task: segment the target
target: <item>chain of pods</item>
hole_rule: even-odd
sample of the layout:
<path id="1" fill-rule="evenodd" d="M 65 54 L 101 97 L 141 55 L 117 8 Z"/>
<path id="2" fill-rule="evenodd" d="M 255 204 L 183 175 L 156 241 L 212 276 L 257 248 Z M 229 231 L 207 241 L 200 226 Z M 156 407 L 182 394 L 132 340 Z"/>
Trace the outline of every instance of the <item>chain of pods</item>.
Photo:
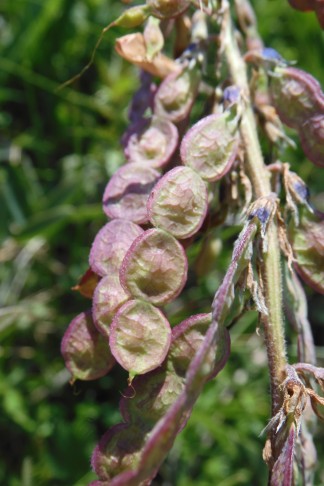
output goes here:
<path id="1" fill-rule="evenodd" d="M 240 277 L 251 270 L 252 243 L 264 230 L 272 216 L 265 203 L 252 208 L 234 249 L 232 262 L 215 297 L 211 314 L 200 314 L 190 317 L 172 329 L 161 307 L 170 303 L 179 296 L 187 280 L 188 264 L 185 249 L 204 228 L 212 200 L 212 185 L 241 164 L 242 142 L 239 135 L 240 113 L 245 104 L 237 87 L 224 87 L 220 103 L 213 103 L 212 112 L 187 129 L 190 113 L 200 88 L 206 33 L 197 39 L 198 26 L 206 25 L 206 17 L 197 11 L 191 21 L 197 28 L 191 44 L 181 56 L 178 64 L 169 64 L 165 78 L 157 89 L 150 74 L 142 72 L 140 88 L 134 97 L 129 115 L 130 126 L 123 138 L 124 152 L 127 163 L 117 170 L 108 183 L 103 196 L 103 209 L 110 221 L 96 235 L 89 256 L 90 269 L 80 284 L 80 290 L 93 301 L 91 310 L 80 314 L 70 323 L 62 342 L 62 353 L 73 380 L 91 380 L 106 375 L 117 361 L 129 374 L 129 384 L 119 405 L 123 422 L 109 429 L 93 452 L 92 466 L 99 478 L 93 485 L 149 485 L 175 437 L 186 424 L 192 407 L 206 381 L 216 376 L 225 364 L 229 354 L 229 335 L 223 323 L 234 300 L 234 289 Z M 273 104 L 282 122 L 298 131 L 305 154 L 317 165 L 324 167 L 324 96 L 317 81 L 308 74 L 279 62 L 280 56 L 275 56 L 276 60 L 267 71 L 270 79 L 269 88 Z M 317 290 L 324 293 L 324 288 L 318 256 L 323 250 L 323 223 L 309 212 L 307 188 L 299 177 L 285 169 L 283 173 L 285 190 L 291 207 L 301 215 L 300 225 L 292 224 L 288 233 L 297 263 L 296 268 L 304 279 Z M 192 2 L 149 0 L 145 6 L 131 8 L 114 24 L 129 27 L 139 25 L 150 15 L 159 19 L 181 18 Z M 283 427 L 286 431 L 281 452 L 273 466 L 273 486 L 282 473 L 281 463 L 293 454 L 297 430 Z M 149 21 L 144 31 L 146 47 L 150 47 L 152 59 L 158 58 L 163 45 L 163 38 L 158 23 Z M 256 58 L 265 66 L 269 65 L 269 54 L 259 52 Z M 317 381 L 322 385 L 324 373 L 316 371 Z M 256 291 L 253 296 L 258 308 L 262 308 Z M 149 63 L 148 72 L 162 69 Z"/>

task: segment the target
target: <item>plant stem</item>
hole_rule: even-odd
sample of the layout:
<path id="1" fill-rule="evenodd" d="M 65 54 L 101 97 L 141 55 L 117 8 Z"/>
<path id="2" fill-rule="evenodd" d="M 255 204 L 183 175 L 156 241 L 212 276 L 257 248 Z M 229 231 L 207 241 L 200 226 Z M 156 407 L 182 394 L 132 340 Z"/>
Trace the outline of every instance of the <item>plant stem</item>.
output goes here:
<path id="1" fill-rule="evenodd" d="M 267 232 L 268 247 L 263 256 L 263 264 L 261 269 L 265 290 L 265 298 L 269 315 L 263 318 L 265 339 L 267 350 L 271 382 L 272 406 L 273 414 L 277 413 L 282 403 L 282 397 L 280 386 L 285 377 L 285 368 L 287 364 L 283 329 L 282 306 L 282 280 L 280 262 L 280 252 L 277 225 L 274 217 L 269 225 Z M 250 101 L 249 87 L 245 63 L 239 50 L 233 31 L 228 1 L 223 2 L 225 7 L 223 30 L 223 47 L 233 83 L 240 88 L 244 98 L 247 102 L 242 116 L 240 129 L 246 153 L 246 168 L 252 183 L 254 194 L 256 198 L 269 196 L 271 192 L 270 177 L 264 162 L 258 137 L 256 124 Z"/>

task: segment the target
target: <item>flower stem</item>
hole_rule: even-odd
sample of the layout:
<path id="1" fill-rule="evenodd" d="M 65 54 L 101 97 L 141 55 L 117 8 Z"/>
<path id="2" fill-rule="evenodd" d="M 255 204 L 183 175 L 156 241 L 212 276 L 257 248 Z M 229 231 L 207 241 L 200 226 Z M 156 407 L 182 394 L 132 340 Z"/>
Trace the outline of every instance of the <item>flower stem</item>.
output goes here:
<path id="1" fill-rule="evenodd" d="M 282 403 L 282 397 L 280 386 L 285 377 L 286 357 L 282 312 L 282 279 L 280 263 L 280 251 L 277 224 L 274 217 L 268 227 L 267 234 L 268 246 L 263 258 L 263 263 L 261 267 L 261 274 L 264 285 L 265 298 L 269 315 L 263 318 L 264 331 L 267 350 L 271 382 L 272 408 L 273 414 L 277 413 Z M 255 198 L 270 196 L 271 191 L 270 177 L 264 162 L 258 137 L 256 124 L 251 105 L 249 87 L 245 63 L 239 50 L 233 30 L 228 1 L 224 1 L 225 7 L 223 30 L 223 48 L 232 79 L 235 85 L 240 88 L 244 98 L 247 100 L 246 107 L 242 116 L 240 129 L 246 153 L 246 168 L 252 183 Z"/>

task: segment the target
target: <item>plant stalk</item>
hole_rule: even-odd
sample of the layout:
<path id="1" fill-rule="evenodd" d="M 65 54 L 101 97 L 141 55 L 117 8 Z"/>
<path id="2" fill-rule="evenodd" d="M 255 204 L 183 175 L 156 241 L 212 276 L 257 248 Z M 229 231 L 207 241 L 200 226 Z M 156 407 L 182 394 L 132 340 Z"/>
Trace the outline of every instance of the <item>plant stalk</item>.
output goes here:
<path id="1" fill-rule="evenodd" d="M 263 263 L 261 269 L 262 280 L 264 284 L 265 298 L 268 311 L 268 315 L 263 318 L 265 340 L 266 344 L 271 383 L 272 407 L 272 412 L 274 416 L 281 407 L 283 398 L 280 386 L 285 377 L 285 368 L 287 364 L 283 326 L 282 307 L 282 279 L 280 261 L 280 253 L 278 233 L 276 218 L 273 218 L 268 227 L 266 236 L 268 241 L 267 251 L 263 254 Z M 242 116 L 240 129 L 246 153 L 246 168 L 252 183 L 255 198 L 270 196 L 271 191 L 270 177 L 263 159 L 257 131 L 257 127 L 251 105 L 249 87 L 245 63 L 239 50 L 233 30 L 228 0 L 224 2 L 225 9 L 223 22 L 223 48 L 232 79 L 235 85 L 240 88 L 244 98 L 247 102 Z"/>

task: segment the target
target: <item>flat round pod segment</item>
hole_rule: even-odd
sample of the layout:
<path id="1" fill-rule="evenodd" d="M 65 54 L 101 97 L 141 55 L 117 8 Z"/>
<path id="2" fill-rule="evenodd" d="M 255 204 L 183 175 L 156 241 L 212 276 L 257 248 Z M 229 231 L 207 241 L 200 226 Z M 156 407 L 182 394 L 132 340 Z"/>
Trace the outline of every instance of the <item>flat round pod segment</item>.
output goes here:
<path id="1" fill-rule="evenodd" d="M 130 297 L 128 293 L 126 293 L 120 283 L 118 275 L 111 274 L 102 278 L 96 287 L 93 295 L 92 310 L 92 314 L 94 321 L 94 323 L 97 328 L 104 336 L 109 337 L 109 329 L 112 321 L 117 311 Z"/>
<path id="2" fill-rule="evenodd" d="M 176 167 L 164 175 L 155 186 L 150 195 L 148 202 L 148 211 L 150 220 L 153 225 L 170 233 L 178 239 L 188 238 L 197 232 L 200 228 L 206 215 L 208 207 L 208 196 L 206 184 L 196 172 L 188 167 Z"/>
<path id="3" fill-rule="evenodd" d="M 125 303 L 118 311 L 114 318 L 110 328 L 110 344 L 113 355 L 120 365 L 129 372 L 131 378 L 137 375 L 146 373 L 160 366 L 167 354 L 171 340 L 171 331 L 170 324 L 160 310 L 151 304 L 140 300 L 132 300 Z"/>
<path id="4" fill-rule="evenodd" d="M 166 165 L 170 160 L 178 144 L 178 131 L 175 125 L 167 119 L 154 116 L 147 124 L 147 122 L 135 133 L 130 136 L 125 152 L 128 161 L 134 163 L 139 162 L 146 167 L 160 168 Z"/>
<path id="5" fill-rule="evenodd" d="M 120 423 L 110 428 L 101 438 L 98 444 L 94 449 L 91 460 L 91 464 L 93 469 L 101 480 L 105 481 L 109 480 L 125 471 L 135 468 L 139 462 L 145 437 L 138 427 L 132 424 Z M 104 484 L 107 485 L 106 481 Z"/>
<path id="6" fill-rule="evenodd" d="M 176 72 L 172 73 L 165 78 L 159 87 L 155 96 L 154 105 L 154 111 L 157 116 L 166 118 L 175 123 L 182 121 L 188 116 L 191 110 L 195 97 L 199 83 L 200 78 L 198 72 L 195 70 L 183 69 L 180 73 Z"/>
<path id="7" fill-rule="evenodd" d="M 77 379 L 84 380 L 91 380 L 99 378 L 107 374 L 115 363 L 115 361 L 110 351 L 107 339 L 102 336 L 96 328 L 92 320 L 91 312 L 83 312 L 72 320 L 64 335 L 61 346 L 61 352 L 65 361 L 66 366 L 72 375 L 72 382 Z"/>
<path id="8" fill-rule="evenodd" d="M 198 352 L 202 345 L 208 330 L 212 322 L 212 314 L 198 314 L 190 317 L 172 329 L 172 340 L 168 356 L 168 360 L 172 365 L 178 376 L 185 377 L 189 366 L 195 355 Z M 221 369 L 228 358 L 230 352 L 228 334 L 227 330 L 220 330 L 216 344 L 211 348 L 204 364 L 204 372 L 208 380 L 212 379 Z"/>
<path id="9" fill-rule="evenodd" d="M 296 68 L 290 67 L 277 67 L 274 74 L 271 78 L 270 85 L 270 92 L 273 104 L 282 122 L 292 128 L 297 128 L 311 116 L 319 112 L 323 112 L 324 108 L 324 96 L 320 85 L 316 79 L 306 72 Z"/>
<path id="10" fill-rule="evenodd" d="M 213 114 L 204 118 L 191 127 L 184 137 L 181 144 L 180 150 L 181 158 L 184 164 L 190 167 L 194 170 L 206 181 L 214 181 L 219 179 L 225 175 L 230 169 L 236 157 L 238 146 L 237 124 L 229 120 L 229 112 L 225 112 L 221 114 Z"/>
<path id="11" fill-rule="evenodd" d="M 137 423 L 144 431 L 146 428 L 151 429 L 159 419 L 163 417 L 170 407 L 176 400 L 183 390 L 185 379 L 167 370 L 165 362 L 162 366 L 145 375 L 136 377 L 132 383 L 124 393 L 120 405 L 120 410 L 124 420 L 127 422 Z"/>
<path id="12" fill-rule="evenodd" d="M 121 263 L 127 251 L 133 242 L 139 235 L 143 233 L 143 229 L 139 226 L 129 221 L 121 219 L 116 219 L 109 222 L 104 226 L 100 230 L 97 234 L 90 250 L 89 261 L 90 266 L 94 272 L 101 276 L 109 275 L 113 274 L 118 276 Z"/>
<path id="13" fill-rule="evenodd" d="M 190 4 L 190 0 L 147 0 L 147 4 L 150 8 L 151 14 L 156 17 L 162 19 L 166 19 L 175 17 L 181 14 L 188 8 Z"/>
<path id="14" fill-rule="evenodd" d="M 120 279 L 122 286 L 136 298 L 142 299 L 150 302 L 156 305 L 163 305 L 173 300 L 181 291 L 186 281 L 187 275 L 187 259 L 183 248 L 179 242 L 170 234 L 160 229 L 151 229 L 146 231 L 136 239 L 125 256 L 120 271 Z"/>
<path id="15" fill-rule="evenodd" d="M 324 108 L 323 113 L 313 116 L 301 125 L 299 132 L 299 134 L 301 145 L 306 156 L 316 165 L 323 168 L 324 166 Z"/>
<path id="16" fill-rule="evenodd" d="M 289 233 L 289 239 L 292 245 L 297 262 L 296 263 L 296 269 L 302 279 L 316 291 L 324 295 L 324 220 L 320 221 L 316 221 L 313 216 L 304 214 L 301 219 L 301 224 L 297 227 L 291 226 Z"/>
<path id="17" fill-rule="evenodd" d="M 146 205 L 149 194 L 161 175 L 158 171 L 141 163 L 135 163 L 133 164 L 127 164 L 118 169 L 112 177 L 106 187 L 103 197 L 103 208 L 105 213 L 111 218 L 122 218 L 140 224 L 148 221 L 147 210 Z"/>

